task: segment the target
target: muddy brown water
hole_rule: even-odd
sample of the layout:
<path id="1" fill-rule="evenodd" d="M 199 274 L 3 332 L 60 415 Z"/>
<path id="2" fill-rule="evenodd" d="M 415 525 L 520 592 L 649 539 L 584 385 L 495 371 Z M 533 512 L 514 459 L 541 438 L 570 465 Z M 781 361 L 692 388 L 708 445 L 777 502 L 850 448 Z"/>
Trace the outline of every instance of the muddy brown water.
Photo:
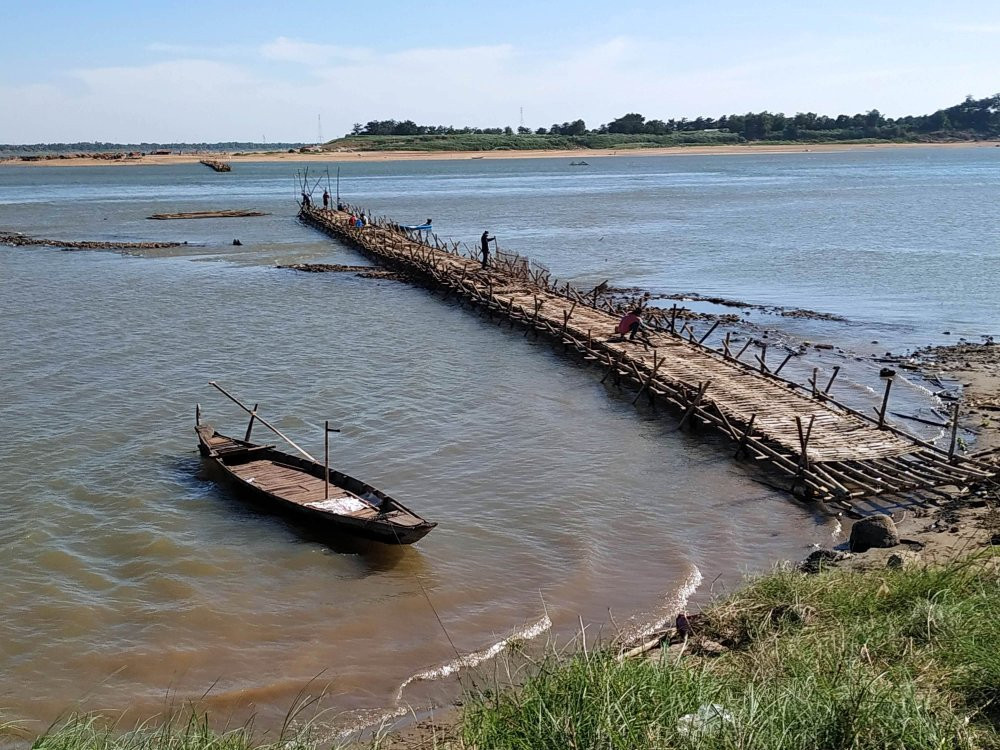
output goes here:
<path id="1" fill-rule="evenodd" d="M 719 443 L 676 431 L 676 421 L 599 382 L 601 375 L 551 347 L 400 282 L 275 269 L 276 264 L 310 262 L 358 264 L 359 256 L 295 222 L 290 175 L 283 165 L 240 166 L 224 177 L 194 165 L 162 168 L 4 169 L 0 172 L 0 229 L 69 240 L 190 241 L 188 248 L 148 251 L 142 257 L 0 246 L 0 475 L 0 561 L 0 704 L 4 715 L 39 729 L 70 710 L 131 710 L 151 717 L 169 703 L 201 699 L 217 716 L 257 714 L 258 724 L 277 726 L 297 696 L 325 691 L 326 719 L 340 728 L 454 698 L 453 678 L 432 679 L 471 654 L 488 655 L 509 637 L 567 638 L 584 622 L 596 637 L 622 627 L 642 631 L 781 559 L 797 559 L 842 533 L 839 522 L 755 482 Z M 706 202 L 688 220 L 699 225 L 721 180 L 771 180 L 796 163 L 776 154 L 759 169 L 733 157 L 678 161 L 603 162 L 605 184 L 590 175 L 567 187 L 559 163 L 374 165 L 356 180 L 357 192 L 399 220 L 432 214 L 447 236 L 449 219 L 480 208 L 484 183 L 512 217 L 547 184 L 546 243 L 530 235 L 521 222 L 494 216 L 490 227 L 567 277 L 601 280 L 610 274 L 601 245 L 566 253 L 561 240 L 603 183 L 602 200 L 632 211 L 634 181 Z M 324 419 L 343 428 L 331 446 L 336 466 L 386 490 L 440 526 L 414 548 L 373 552 L 311 538 L 299 528 L 246 506 L 206 477 L 194 449 L 193 416 L 197 401 L 216 427 L 241 430 L 245 416 L 206 385 L 212 378 L 232 389 L 314 454 L 321 452 Z M 901 345 L 937 329 L 937 321 L 882 319 L 873 304 L 863 322 L 781 321 L 787 337 L 824 336 L 845 346 L 894 336 Z M 809 290 L 795 287 L 781 300 L 762 283 L 748 289 L 716 281 L 699 291 L 845 313 L 850 304 L 807 305 Z M 231 207 L 266 210 L 271 216 L 197 224 L 146 221 L 150 213 Z M 878 367 L 860 364 L 857 379 L 841 376 L 855 403 L 872 400 Z M 677 286 L 664 281 L 654 292 L 689 291 L 698 278 L 692 260 Z M 992 304 L 985 298 L 967 316 L 971 338 Z M 660 226 L 665 238 L 684 217 L 664 216 Z M 927 393 L 916 385 L 906 397 L 919 406 Z M 479 235 L 453 218 L 455 236 Z M 640 230 L 655 235 L 652 213 Z M 418 184 L 422 198 L 405 197 Z"/>

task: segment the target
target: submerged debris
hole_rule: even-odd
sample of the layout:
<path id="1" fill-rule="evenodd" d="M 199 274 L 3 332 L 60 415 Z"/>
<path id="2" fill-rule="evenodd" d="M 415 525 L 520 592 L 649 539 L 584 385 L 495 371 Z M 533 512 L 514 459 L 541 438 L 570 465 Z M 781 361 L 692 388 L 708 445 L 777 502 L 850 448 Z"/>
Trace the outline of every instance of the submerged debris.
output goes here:
<path id="1" fill-rule="evenodd" d="M 35 238 L 16 233 L 0 235 L 0 244 L 15 246 L 47 246 L 73 250 L 114 249 L 118 250 L 135 249 L 154 249 L 178 247 L 189 244 L 185 242 L 126 242 L 104 241 L 65 241 L 39 238 Z"/>
<path id="2" fill-rule="evenodd" d="M 146 218 L 157 220 L 182 219 L 225 218 L 255 217 L 268 215 L 267 213 L 253 210 L 237 210 L 223 210 L 203 211 L 175 213 L 154 214 Z"/>
<path id="3" fill-rule="evenodd" d="M 313 273 L 338 272 L 353 272 L 360 278 L 397 280 L 406 280 L 410 278 L 404 273 L 397 271 L 376 268 L 371 266 L 328 264 L 315 264 L 304 263 L 300 264 L 279 265 L 278 268 Z"/>

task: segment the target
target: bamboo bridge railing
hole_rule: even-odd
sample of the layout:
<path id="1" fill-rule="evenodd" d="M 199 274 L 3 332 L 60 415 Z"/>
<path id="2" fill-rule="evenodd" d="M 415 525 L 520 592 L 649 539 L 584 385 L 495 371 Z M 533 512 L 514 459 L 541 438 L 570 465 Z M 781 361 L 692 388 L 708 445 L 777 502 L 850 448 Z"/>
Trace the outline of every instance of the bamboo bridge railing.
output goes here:
<path id="1" fill-rule="evenodd" d="M 766 361 L 766 344 L 756 351 L 753 364 L 741 360 L 753 340 L 734 353 L 728 333 L 719 351 L 704 344 L 718 323 L 700 337 L 677 317 L 677 308 L 663 312 L 645 342 L 617 340 L 611 335 L 628 305 L 617 304 L 598 290 L 584 294 L 568 283 L 561 284 L 543 267 L 513 253 L 492 253 L 489 268 L 484 268 L 472 252 L 463 253 L 459 243 L 444 243 L 433 233 L 408 230 L 384 218 L 372 218 L 364 228 L 349 225 L 347 212 L 309 206 L 300 212 L 301 220 L 362 251 L 378 263 L 400 271 L 483 309 L 486 313 L 550 337 L 606 371 L 602 380 L 635 388 L 634 404 L 643 394 L 651 401 L 665 402 L 679 410 L 681 426 L 699 424 L 713 428 L 736 444 L 735 455 L 752 458 L 790 480 L 790 490 L 809 499 L 842 500 L 927 491 L 949 485 L 961 486 L 994 476 L 997 468 L 956 454 L 957 408 L 948 451 L 908 434 L 884 420 L 891 379 L 887 380 L 885 396 L 877 420 L 839 402 L 829 394 L 838 370 L 823 388 L 814 372 L 807 386 L 780 377 L 791 353 L 776 367 Z"/>

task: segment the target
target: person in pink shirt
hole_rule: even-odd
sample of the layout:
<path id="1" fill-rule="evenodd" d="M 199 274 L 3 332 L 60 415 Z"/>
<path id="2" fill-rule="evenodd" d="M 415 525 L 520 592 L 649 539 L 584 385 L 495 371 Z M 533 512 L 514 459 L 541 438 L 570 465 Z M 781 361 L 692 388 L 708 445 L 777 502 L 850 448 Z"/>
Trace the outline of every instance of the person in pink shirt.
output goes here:
<path id="1" fill-rule="evenodd" d="M 624 338 L 625 334 L 629 333 L 629 340 L 634 340 L 636 335 L 640 330 L 644 330 L 645 326 L 641 319 L 641 309 L 637 308 L 628 312 L 620 321 L 616 328 L 616 333 L 620 335 Z"/>

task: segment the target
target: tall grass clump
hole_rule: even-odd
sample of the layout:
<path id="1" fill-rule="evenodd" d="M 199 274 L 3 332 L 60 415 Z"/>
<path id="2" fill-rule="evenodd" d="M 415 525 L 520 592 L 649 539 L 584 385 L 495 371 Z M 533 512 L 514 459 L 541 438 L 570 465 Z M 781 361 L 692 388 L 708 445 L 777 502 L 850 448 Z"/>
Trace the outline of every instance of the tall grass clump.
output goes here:
<path id="1" fill-rule="evenodd" d="M 32 745 L 32 750 L 314 750 L 317 745 L 308 727 L 292 731 L 286 726 L 278 737 L 269 743 L 256 736 L 251 722 L 232 729 L 216 730 L 211 727 L 207 715 L 192 712 L 183 718 L 173 717 L 159 724 L 145 723 L 127 731 L 104 716 L 76 715 L 53 727 L 36 739 Z"/>
<path id="2" fill-rule="evenodd" d="M 655 659 L 621 661 L 611 652 L 581 653 L 567 659 L 549 658 L 519 687 L 478 692 L 466 706 L 462 726 L 463 741 L 468 748 L 654 750 L 666 748 L 764 750 L 924 748 L 947 750 L 1000 747 L 1000 555 L 993 550 L 944 565 L 870 571 L 831 570 L 812 576 L 789 569 L 775 570 L 705 611 L 684 649 L 661 650 Z M 716 657 L 698 646 L 708 638 L 727 649 Z"/>

